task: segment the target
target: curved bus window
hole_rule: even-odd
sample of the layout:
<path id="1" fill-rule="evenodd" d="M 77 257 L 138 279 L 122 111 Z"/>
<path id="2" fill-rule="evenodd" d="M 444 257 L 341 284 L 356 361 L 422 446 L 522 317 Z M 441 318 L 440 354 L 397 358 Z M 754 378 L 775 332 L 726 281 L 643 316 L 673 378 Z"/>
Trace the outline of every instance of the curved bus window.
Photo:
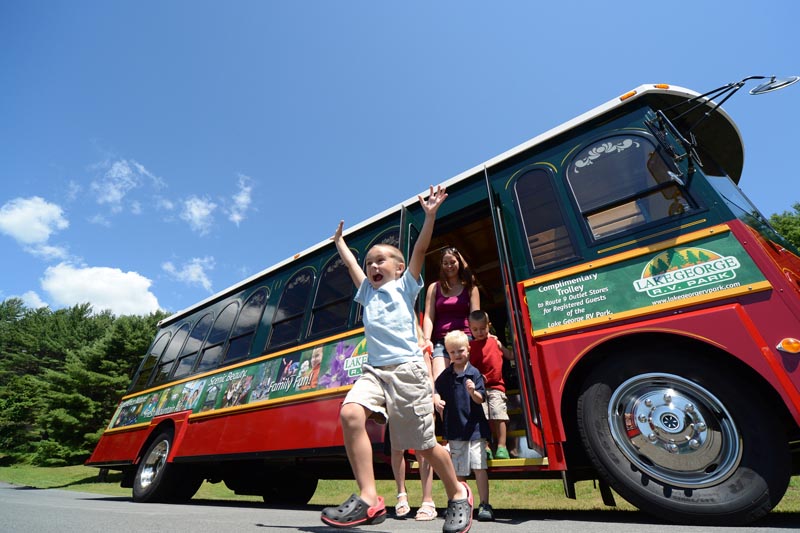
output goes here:
<path id="1" fill-rule="evenodd" d="M 259 323 L 267 301 L 267 291 L 265 287 L 252 294 L 244 305 L 241 311 L 231 334 L 227 350 L 225 356 L 225 363 L 247 357 L 249 354 L 252 339 Z"/>
<path id="2" fill-rule="evenodd" d="M 666 159 L 662 157 L 653 141 L 642 135 L 627 134 L 607 137 L 592 143 L 577 154 L 571 161 L 567 169 L 566 176 L 581 213 L 595 239 L 607 237 L 648 223 L 683 214 L 692 207 L 676 180 L 677 176 Z"/>
<path id="3" fill-rule="evenodd" d="M 152 372 L 152 371 L 164 350 L 172 334 L 168 332 L 160 336 L 152 346 L 146 357 L 143 361 L 136 377 L 133 381 L 133 383 L 129 390 L 133 391 L 145 388 Z"/>
<path id="4" fill-rule="evenodd" d="M 268 346 L 274 348 L 288 345 L 297 341 L 300 335 L 305 309 L 309 299 L 315 276 L 311 268 L 304 268 L 289 279 L 282 294 L 272 322 L 272 328 Z"/>
<path id="5" fill-rule="evenodd" d="M 201 318 L 195 325 L 178 359 L 173 376 L 173 378 L 179 378 L 190 374 L 197 359 L 198 354 L 204 340 L 211 327 L 213 319 L 212 314 L 208 313 Z"/>
<path id="6" fill-rule="evenodd" d="M 312 308 L 312 314 L 309 334 L 313 336 L 346 328 L 348 321 L 354 287 L 348 269 L 337 253 L 323 268 L 318 285 L 317 292 Z"/>
<path id="7" fill-rule="evenodd" d="M 176 358 L 183 344 L 189 333 L 190 328 L 189 324 L 183 324 L 175 334 L 163 354 L 156 368 L 152 383 L 154 385 L 166 382 L 169 376 Z"/>
<path id="8" fill-rule="evenodd" d="M 535 269 L 577 257 L 574 245 L 570 237 L 562 210 L 555 191 L 551 174 L 547 169 L 537 168 L 526 172 L 519 177 L 514 186 L 521 217 L 529 245 L 530 255 Z"/>
<path id="9" fill-rule="evenodd" d="M 199 363 L 196 368 L 197 372 L 202 372 L 216 368 L 222 360 L 223 349 L 231 329 L 235 317 L 239 307 L 237 302 L 232 302 L 219 314 L 215 322 L 203 348 Z"/>

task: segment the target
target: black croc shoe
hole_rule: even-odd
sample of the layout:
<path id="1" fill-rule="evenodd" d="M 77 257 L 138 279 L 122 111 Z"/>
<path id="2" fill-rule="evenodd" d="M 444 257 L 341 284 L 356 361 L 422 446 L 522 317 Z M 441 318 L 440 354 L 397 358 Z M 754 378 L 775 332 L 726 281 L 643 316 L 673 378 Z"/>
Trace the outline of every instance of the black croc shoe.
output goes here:
<path id="1" fill-rule="evenodd" d="M 448 506 L 445 515 L 445 522 L 443 528 L 443 533 L 465 533 L 469 531 L 472 525 L 473 505 L 473 495 L 469 486 L 466 482 L 462 482 L 467 491 L 467 498 L 448 501 Z"/>
<path id="2" fill-rule="evenodd" d="M 338 507 L 327 507 L 322 510 L 321 517 L 322 522 L 333 527 L 349 527 L 361 525 L 376 524 L 383 522 L 386 517 L 386 510 L 383 497 L 378 496 L 378 501 L 376 505 L 371 507 L 363 500 L 354 493 L 350 498 Z"/>

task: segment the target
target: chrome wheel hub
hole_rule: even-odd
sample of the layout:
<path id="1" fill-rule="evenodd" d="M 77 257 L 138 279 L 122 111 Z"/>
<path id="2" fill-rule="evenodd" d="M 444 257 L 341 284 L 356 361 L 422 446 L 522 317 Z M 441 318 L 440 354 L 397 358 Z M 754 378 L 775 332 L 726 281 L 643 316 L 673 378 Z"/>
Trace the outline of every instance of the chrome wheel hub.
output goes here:
<path id="1" fill-rule="evenodd" d="M 668 374 L 643 374 L 627 380 L 614 391 L 609 402 L 608 419 L 612 436 L 622 453 L 642 472 L 659 481 L 682 488 L 702 488 L 721 482 L 734 472 L 741 458 L 741 438 L 732 418 L 720 400 L 704 388 L 679 376 Z"/>
<path id="2" fill-rule="evenodd" d="M 169 441 L 163 440 L 155 446 L 144 460 L 144 464 L 139 477 L 140 486 L 145 489 L 151 485 L 165 465 L 169 452 Z"/>

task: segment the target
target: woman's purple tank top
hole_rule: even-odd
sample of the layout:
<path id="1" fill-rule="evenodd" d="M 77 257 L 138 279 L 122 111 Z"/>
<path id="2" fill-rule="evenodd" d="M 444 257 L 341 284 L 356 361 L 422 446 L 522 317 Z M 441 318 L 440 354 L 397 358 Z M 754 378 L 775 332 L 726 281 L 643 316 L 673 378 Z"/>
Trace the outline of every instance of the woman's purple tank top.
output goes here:
<path id="1" fill-rule="evenodd" d="M 437 281 L 436 286 L 435 309 L 435 320 L 431 338 L 434 342 L 442 340 L 447 333 L 453 330 L 461 330 L 470 335 L 471 333 L 469 327 L 468 318 L 470 311 L 470 299 L 469 294 L 470 292 L 465 286 L 458 296 L 444 296 L 441 291 L 440 285 Z"/>

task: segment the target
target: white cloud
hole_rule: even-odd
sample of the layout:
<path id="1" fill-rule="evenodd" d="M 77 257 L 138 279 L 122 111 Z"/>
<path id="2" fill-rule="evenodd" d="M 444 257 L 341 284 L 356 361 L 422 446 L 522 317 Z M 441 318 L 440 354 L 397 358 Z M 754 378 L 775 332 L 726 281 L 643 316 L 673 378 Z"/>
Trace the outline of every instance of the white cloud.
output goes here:
<path id="1" fill-rule="evenodd" d="M 56 204 L 50 203 L 38 196 L 27 198 L 17 198 L 9 201 L 0 208 L 0 232 L 7 234 L 22 244 L 33 245 L 46 243 L 52 234 L 69 226 L 68 220 L 64 217 L 61 207 Z"/>
<path id="2" fill-rule="evenodd" d="M 111 222 L 107 217 L 103 215 L 98 213 L 89 218 L 88 220 L 90 223 L 106 227 L 111 227 Z"/>
<path id="3" fill-rule="evenodd" d="M 96 195 L 96 201 L 100 204 L 109 204 L 113 207 L 119 205 L 128 193 L 140 185 L 139 175 L 126 160 L 114 161 L 100 179 L 91 183 L 91 189 Z"/>
<path id="4" fill-rule="evenodd" d="M 171 262 L 166 262 L 162 264 L 162 268 L 174 278 L 190 285 L 195 285 L 203 287 L 207 292 L 212 292 L 212 285 L 206 271 L 214 270 L 215 262 L 214 257 L 205 257 L 203 258 L 193 258 L 179 269 Z"/>
<path id="5" fill-rule="evenodd" d="M 68 185 L 67 198 L 69 202 L 75 201 L 79 196 L 82 190 L 82 186 L 73 180 L 70 180 Z"/>
<path id="6" fill-rule="evenodd" d="M 213 211 L 216 209 L 217 205 L 208 199 L 192 196 L 184 201 L 183 210 L 180 215 L 180 218 L 188 222 L 192 230 L 204 235 L 208 233 L 213 224 Z"/>
<path id="7" fill-rule="evenodd" d="M 62 260 L 67 259 L 69 255 L 66 249 L 62 247 L 45 244 L 40 244 L 38 245 L 26 247 L 25 250 L 33 255 L 37 256 L 49 261 Z"/>
<path id="8" fill-rule="evenodd" d="M 228 210 L 229 220 L 238 226 L 244 219 L 247 211 L 251 203 L 252 187 L 252 179 L 245 175 L 240 174 L 238 184 L 239 190 L 232 198 L 232 205 Z"/>
<path id="9" fill-rule="evenodd" d="M 135 215 L 138 215 L 142 213 L 142 207 L 140 202 L 136 201 L 133 201 L 131 205 L 131 213 Z"/>
<path id="10" fill-rule="evenodd" d="M 156 206 L 161 210 L 170 211 L 174 209 L 175 207 L 174 203 L 170 200 L 162 197 L 157 196 L 155 200 L 156 200 Z"/>
<path id="11" fill-rule="evenodd" d="M 77 267 L 68 263 L 62 263 L 47 268 L 41 283 L 43 290 L 48 293 L 54 305 L 69 306 L 89 302 L 96 313 L 107 309 L 116 315 L 139 314 L 148 314 L 159 309 L 157 298 L 149 289 L 152 281 L 136 272 L 124 272 L 118 268 L 100 267 Z"/>
<path id="12" fill-rule="evenodd" d="M 31 309 L 38 309 L 42 307 L 49 307 L 47 303 L 42 300 L 38 294 L 34 291 L 27 291 L 20 297 L 22 300 L 25 306 Z"/>
<path id="13" fill-rule="evenodd" d="M 136 161 L 122 159 L 111 162 L 107 160 L 92 167 L 102 172 L 102 176 L 91 182 L 90 188 L 95 195 L 95 199 L 98 204 L 107 204 L 113 213 L 119 213 L 122 209 L 122 203 L 131 191 L 142 186 L 144 181 L 150 181 L 155 189 L 159 190 L 165 187 L 164 181 L 150 172 L 142 165 Z"/>

